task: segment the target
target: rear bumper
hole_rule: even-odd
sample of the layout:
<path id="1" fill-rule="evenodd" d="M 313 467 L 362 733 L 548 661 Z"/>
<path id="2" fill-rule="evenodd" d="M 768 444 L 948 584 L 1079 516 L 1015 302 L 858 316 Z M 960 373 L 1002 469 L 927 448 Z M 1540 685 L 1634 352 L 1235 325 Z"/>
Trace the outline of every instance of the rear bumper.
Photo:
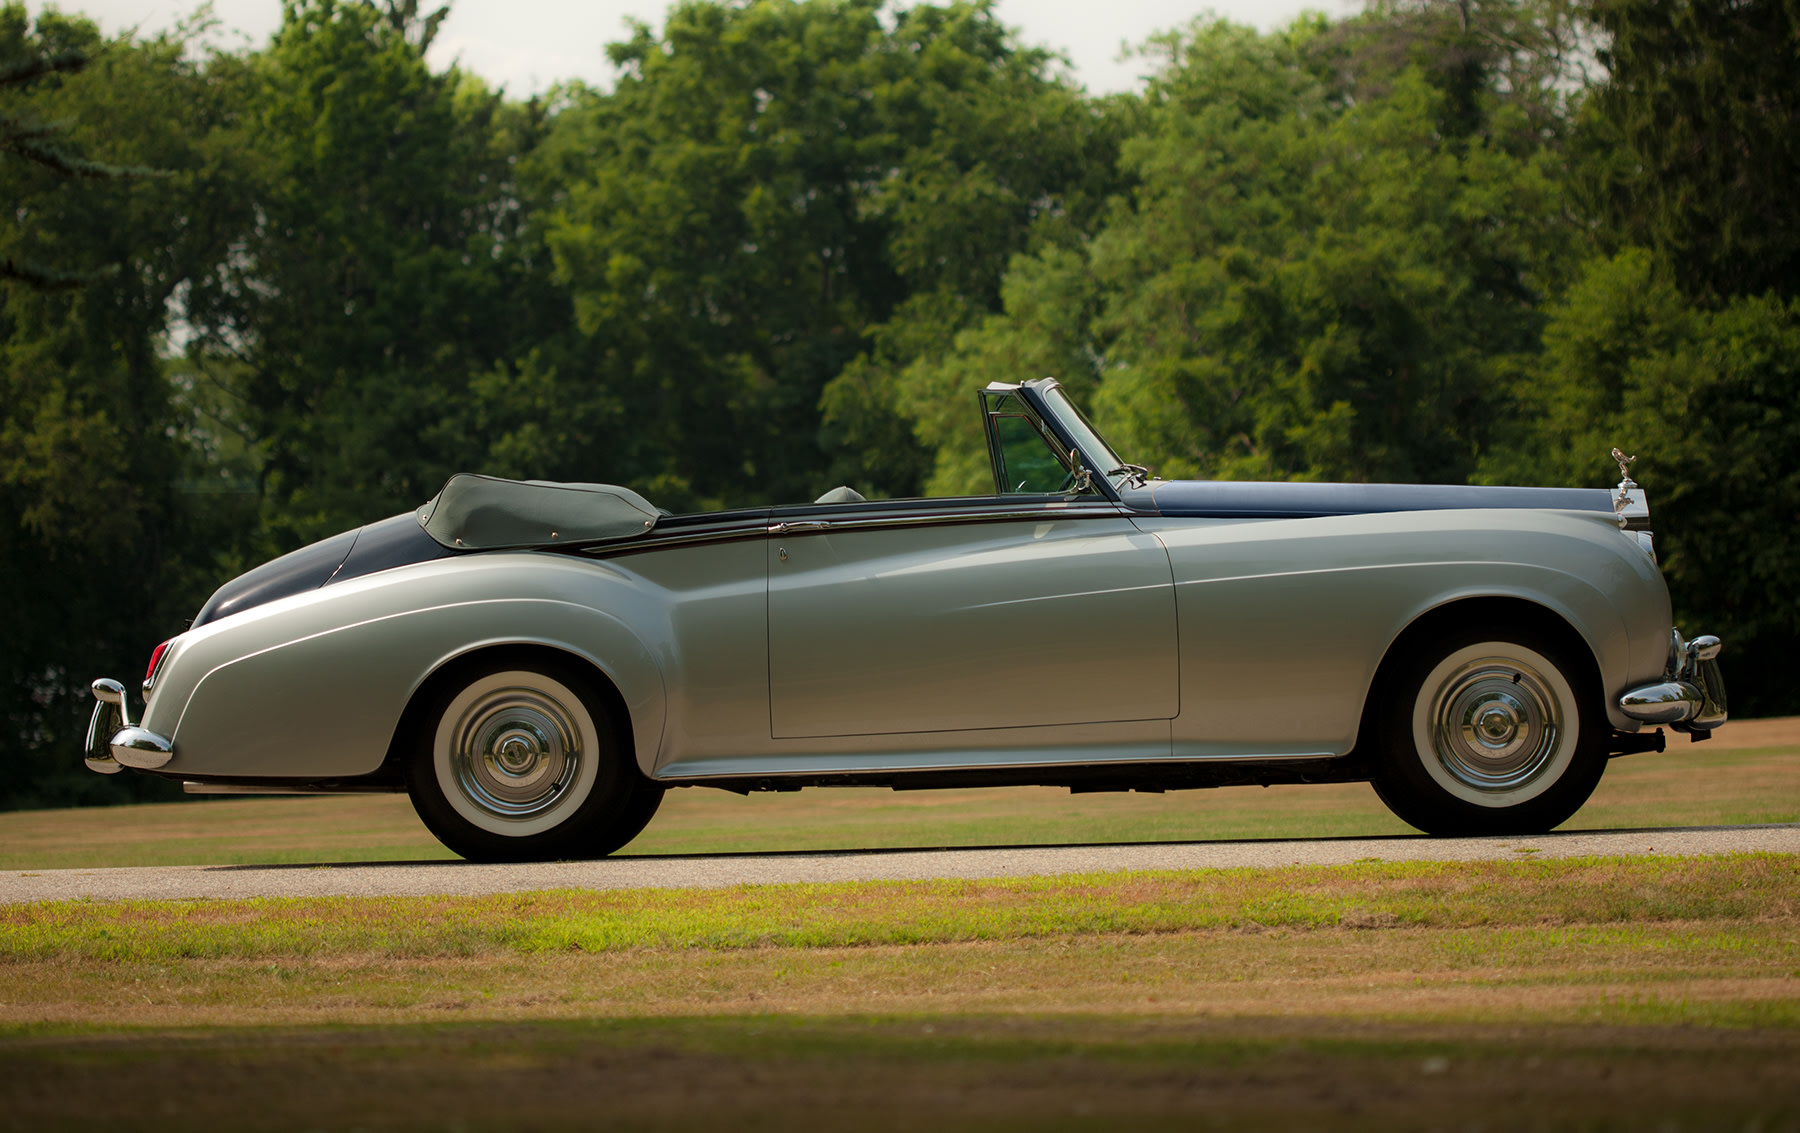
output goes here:
<path id="1" fill-rule="evenodd" d="M 97 702 L 89 723 L 84 752 L 84 762 L 91 771 L 103 774 L 115 774 L 123 767 L 155 771 L 169 762 L 173 754 L 173 742 L 146 729 L 131 724 L 124 689 L 119 683 L 107 678 L 94 680 L 91 687 Z"/>
<path id="2" fill-rule="evenodd" d="M 1671 725 L 1680 732 L 1707 733 L 1725 723 L 1728 717 L 1725 684 L 1716 659 L 1723 645 L 1718 638 L 1706 634 L 1686 642 L 1677 629 L 1672 635 L 1668 662 L 1662 682 L 1632 689 L 1619 697 L 1619 708 L 1627 716 L 1646 724 Z"/>

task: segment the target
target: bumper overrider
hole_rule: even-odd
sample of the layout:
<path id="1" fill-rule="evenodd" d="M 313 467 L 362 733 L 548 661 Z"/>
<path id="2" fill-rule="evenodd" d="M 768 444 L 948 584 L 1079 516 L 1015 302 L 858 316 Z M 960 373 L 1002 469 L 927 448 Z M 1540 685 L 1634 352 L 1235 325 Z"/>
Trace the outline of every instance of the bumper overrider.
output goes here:
<path id="1" fill-rule="evenodd" d="M 108 678 L 94 680 L 91 687 L 97 703 L 90 721 L 85 748 L 85 763 L 90 770 L 104 774 L 115 774 L 123 767 L 155 771 L 169 762 L 174 751 L 171 741 L 143 728 L 131 724 L 125 691 L 119 682 Z"/>
<path id="2" fill-rule="evenodd" d="M 1669 656 L 1662 682 L 1633 689 L 1620 696 L 1619 705 L 1625 715 L 1647 724 L 1672 725 L 1675 730 L 1692 733 L 1701 738 L 1725 722 L 1728 717 L 1724 682 L 1716 659 L 1722 647 L 1719 637 L 1705 634 L 1687 642 L 1678 630 L 1672 632 Z"/>

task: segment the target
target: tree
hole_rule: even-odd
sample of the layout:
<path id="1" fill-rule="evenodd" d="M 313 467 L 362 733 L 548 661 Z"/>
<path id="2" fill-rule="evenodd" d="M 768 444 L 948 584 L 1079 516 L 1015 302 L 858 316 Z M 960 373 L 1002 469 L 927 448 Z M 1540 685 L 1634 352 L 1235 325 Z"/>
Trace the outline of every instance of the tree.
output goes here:
<path id="1" fill-rule="evenodd" d="M 576 90 L 548 145 L 565 172 L 565 194 L 549 225 L 548 241 L 586 331 L 607 363 L 598 381 L 633 429 L 609 456 L 657 501 L 679 508 L 704 500 L 746 503 L 809 498 L 839 476 L 885 494 L 912 489 L 922 469 L 912 438 L 881 427 L 894 358 L 881 356 L 941 316 L 958 323 L 995 305 L 1004 264 L 1039 229 L 1058 226 L 1091 173 L 1092 115 L 1075 90 L 1049 76 L 1047 55 L 1017 48 L 985 3 L 911 7 L 883 26 L 880 0 L 762 0 L 742 5 L 689 2 L 673 7 L 660 38 L 644 28 L 610 52 L 623 73 L 611 94 Z M 822 439 L 820 402 L 833 378 L 828 427 Z M 874 340 L 877 362 L 854 368 Z"/>
<path id="2" fill-rule="evenodd" d="M 32 25 L 19 4 L 0 6 L 0 36 L 7 58 L 87 58 L 85 68 L 45 70 L 32 90 L 35 121 L 67 124 L 54 143 L 70 154 L 102 153 L 119 167 L 156 167 L 169 172 L 157 178 L 84 178 L 73 184 L 54 160 L 0 162 L 0 195 L 25 222 L 9 234 L 25 261 L 122 266 L 79 287 L 42 288 L 33 280 L 0 282 L 0 584 L 12 598 L 0 630 L 0 779 L 5 806 L 112 800 L 155 794 L 168 785 L 140 777 L 101 779 L 78 763 L 92 677 L 107 673 L 128 678 L 156 642 L 175 633 L 215 583 L 213 553 L 233 543 L 245 517 L 227 498 L 186 494 L 183 483 L 197 474 L 189 417 L 160 350 L 171 307 L 226 256 L 233 212 L 230 150 L 216 144 L 236 105 L 241 69 L 230 57 L 189 58 L 181 38 L 104 41 L 90 22 L 46 11 Z"/>
<path id="3" fill-rule="evenodd" d="M 1681 625 L 1722 634 L 1735 712 L 1792 712 L 1800 704 L 1782 665 L 1800 643 L 1800 549 L 1791 532 L 1800 501 L 1799 373 L 1792 362 L 1800 342 L 1800 231 L 1787 200 L 1800 163 L 1795 127 L 1800 105 L 1800 5 L 1778 2 L 1716 3 L 1711 0 L 1597 0 L 1591 11 L 1603 35 L 1598 59 L 1608 70 L 1581 109 L 1570 182 L 1592 253 L 1548 313 L 1543 354 L 1515 367 L 1509 387 L 1517 407 L 1504 444 L 1486 457 L 1482 479 L 1591 484 L 1614 444 L 1641 457 L 1633 472 L 1650 493 L 1660 556 Z"/>
<path id="4" fill-rule="evenodd" d="M 1341 28 L 1310 16 L 1271 36 L 1210 19 L 1159 42 L 1170 61 L 1149 87 L 1141 131 L 1123 143 L 1121 160 L 1133 191 L 1075 257 L 1047 252 L 1014 264 L 1006 314 L 960 336 L 954 355 L 915 370 L 921 426 L 942 437 L 935 490 L 972 490 L 980 480 L 979 436 L 929 425 L 927 404 L 949 404 L 1010 357 L 1052 363 L 1128 453 L 1172 476 L 1457 481 L 1467 477 L 1488 438 L 1497 380 L 1510 358 L 1533 351 L 1542 322 L 1536 307 L 1551 282 L 1564 238 L 1554 201 L 1555 107 L 1542 108 L 1543 91 L 1501 84 L 1505 50 L 1474 51 L 1461 25 L 1428 10 L 1376 12 Z"/>
<path id="5" fill-rule="evenodd" d="M 1631 473 L 1649 492 L 1659 560 L 1675 601 L 1677 619 L 1690 633 L 1717 632 L 1728 642 L 1727 671 L 1735 711 L 1752 716 L 1791 711 L 1794 697 L 1782 663 L 1800 637 L 1800 545 L 1791 522 L 1800 509 L 1800 416 L 1794 412 L 1794 390 L 1800 386 L 1800 302 L 1764 296 L 1734 300 L 1718 311 L 1694 306 L 1679 292 L 1664 265 L 1647 249 L 1629 248 L 1614 257 L 1593 260 L 1564 298 L 1550 308 L 1543 355 L 1515 387 L 1523 401 L 1521 435 L 1487 457 L 1481 478 L 1491 481 L 1590 485 L 1611 466 L 1606 455 L 1615 445 L 1639 457 Z"/>
<path id="6" fill-rule="evenodd" d="M 470 382 L 513 353 L 518 330 L 534 323 L 517 302 L 530 292 L 514 286 L 523 271 L 511 243 L 520 223 L 512 169 L 529 133 L 513 128 L 531 116 L 456 69 L 434 74 L 421 56 L 422 33 L 400 27 L 371 5 L 315 0 L 287 5 L 282 30 L 253 62 L 254 90 L 238 139 L 250 165 L 256 215 L 219 284 L 196 298 L 195 313 L 209 351 L 229 357 L 240 372 L 252 427 L 268 449 L 261 471 L 270 550 L 282 549 L 414 506 L 430 496 L 449 474 L 480 464 L 479 422 L 469 420 Z"/>
<path id="7" fill-rule="evenodd" d="M 0 152 L 69 178 L 104 179 L 154 175 L 154 171 L 142 166 L 129 167 L 93 160 L 70 148 L 67 123 L 46 120 L 21 96 L 40 80 L 79 73 L 93 61 L 88 51 L 63 43 L 43 42 L 42 26 L 38 42 L 31 42 L 22 5 L 10 4 L 0 11 L 0 100 Z M 117 264 L 86 271 L 50 268 L 7 254 L 0 254 L 0 279 L 42 288 L 73 287 L 94 281 L 117 269 Z M 53 18 L 48 24 L 53 42 L 64 26 Z"/>
<path id="8" fill-rule="evenodd" d="M 1597 163 L 1599 210 L 1621 243 L 1649 248 L 1669 264 L 1682 293 L 1713 305 L 1744 295 L 1800 296 L 1800 222 L 1792 205 L 1793 186 L 1800 180 L 1800 3 L 1795 0 L 1594 0 L 1591 13 L 1607 39 L 1599 57 L 1608 74 L 1594 95 L 1590 127 L 1602 135 L 1598 148 L 1619 158 Z"/>

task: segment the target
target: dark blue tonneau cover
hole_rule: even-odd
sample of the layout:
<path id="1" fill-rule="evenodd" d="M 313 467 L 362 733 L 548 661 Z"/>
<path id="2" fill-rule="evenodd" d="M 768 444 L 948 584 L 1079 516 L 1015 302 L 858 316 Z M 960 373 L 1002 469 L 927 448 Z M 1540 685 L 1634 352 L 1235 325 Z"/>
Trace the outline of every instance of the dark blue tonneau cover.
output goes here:
<path id="1" fill-rule="evenodd" d="M 1151 481 L 1146 491 L 1131 492 L 1128 502 L 1142 508 L 1146 493 L 1151 499 L 1150 509 L 1167 516 L 1222 518 L 1305 518 L 1407 511 L 1496 508 L 1522 508 L 1609 512 L 1613 510 L 1612 492 L 1604 488 L 1553 488 L 1465 485 L 1355 484 L 1343 483 L 1202 481 Z"/>
<path id="2" fill-rule="evenodd" d="M 275 600 L 383 570 L 456 554 L 454 550 L 442 547 L 421 528 L 414 514 L 410 512 L 333 536 L 265 563 L 223 585 L 214 593 L 191 624 L 196 627 Z"/>

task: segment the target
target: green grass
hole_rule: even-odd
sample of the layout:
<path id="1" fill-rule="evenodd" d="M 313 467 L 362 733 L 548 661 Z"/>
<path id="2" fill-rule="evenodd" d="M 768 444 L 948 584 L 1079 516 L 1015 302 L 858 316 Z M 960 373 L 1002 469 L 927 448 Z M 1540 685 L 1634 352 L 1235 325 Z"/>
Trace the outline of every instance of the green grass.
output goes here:
<path id="1" fill-rule="evenodd" d="M 201 958 L 385 956 L 413 959 L 506 952 L 612 952 L 636 949 L 836 948 L 1005 941 L 1062 936 L 1263 929 L 1407 927 L 1509 929 L 1520 948 L 1539 938 L 1554 942 L 1567 925 L 1634 927 L 1673 922 L 1743 922 L 1800 909 L 1800 862 L 1788 854 L 1696 859 L 1585 859 L 1468 863 L 1372 863 L 1338 867 L 1136 872 L 974 881 L 856 882 L 675 890 L 558 891 L 481 897 L 276 899 L 33 903 L 0 908 L 0 960 L 99 960 L 145 962 Z"/>
<path id="2" fill-rule="evenodd" d="M 1390 835 L 1413 833 L 1389 813 L 1366 784 L 1194 790 L 1165 794 L 1072 794 L 1049 788 L 906 792 L 869 789 L 814 790 L 741 796 L 703 789 L 673 790 L 652 825 L 623 852 L 627 855 L 946 846 Z M 423 829 L 404 797 L 238 799 L 80 810 L 0 813 L 0 869 L 17 871 L 121 865 L 243 864 L 442 859 L 451 855 Z M 1566 825 L 1570 830 L 1800 821 L 1800 749 L 1719 750 L 1716 744 L 1675 746 L 1668 753 L 1615 760 L 1591 802 Z"/>
<path id="3" fill-rule="evenodd" d="M 36 903 L 0 909 L 0 1130 L 369 1129 L 901 1129 L 1486 1128 L 1800 1131 L 1800 860 L 1791 855 L 1565 860 L 1524 856 L 1512 861 L 1103 874 L 1049 878 L 521 894 L 468 898 Z M 1365 785 L 1093 796 L 1034 789 L 956 792 L 817 791 L 748 797 L 680 790 L 632 853 L 1404 833 Z M 0 816 L 0 861 L 13 870 L 116 864 L 414 859 L 445 856 L 400 798 L 257 799 Z M 1800 820 L 1800 750 L 1721 751 L 1708 745 L 1617 761 L 1574 829 Z"/>
<path id="4" fill-rule="evenodd" d="M 1632 1129 L 1800 1129 L 1800 857 L 1764 854 L 1705 858 L 1602 858 L 1118 873 L 986 881 L 873 882 L 652 891 L 555 891 L 490 897 L 37 903 L 0 907 L 0 1129 L 576 1129 L 779 1129 L 1442 1128 Z"/>

